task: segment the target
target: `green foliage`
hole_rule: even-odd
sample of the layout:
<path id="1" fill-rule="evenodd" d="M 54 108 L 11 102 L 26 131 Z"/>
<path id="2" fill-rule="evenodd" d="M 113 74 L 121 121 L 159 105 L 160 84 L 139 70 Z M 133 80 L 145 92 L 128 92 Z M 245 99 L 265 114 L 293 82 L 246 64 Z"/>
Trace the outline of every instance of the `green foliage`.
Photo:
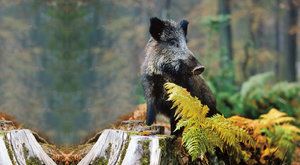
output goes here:
<path id="1" fill-rule="evenodd" d="M 240 106 L 237 104 L 232 105 L 232 101 L 235 101 L 237 97 L 236 93 L 238 92 L 238 88 L 236 84 L 235 86 L 234 80 L 233 69 L 230 65 L 225 65 L 222 70 L 221 72 L 214 76 L 210 77 L 208 84 L 210 88 L 215 95 L 217 103 L 217 107 L 220 112 L 226 117 L 232 116 L 234 114 L 233 113 L 232 109 L 234 105 L 237 106 Z"/>
<path id="2" fill-rule="evenodd" d="M 207 49 L 206 56 L 210 57 L 212 58 L 205 63 L 217 63 L 222 69 L 213 70 L 213 73 L 207 72 L 203 74 L 207 74 L 208 80 L 208 84 L 210 88 L 215 94 L 218 105 L 217 104 L 218 109 L 222 112 L 223 115 L 227 117 L 232 115 L 232 111 L 230 105 L 228 108 L 228 102 L 229 102 L 228 98 L 232 96 L 232 94 L 237 92 L 238 87 L 234 83 L 235 76 L 234 67 L 234 62 L 229 60 L 228 57 L 226 48 L 221 45 L 216 43 L 213 38 L 215 37 L 219 37 L 220 32 L 222 27 L 229 23 L 230 15 L 218 15 L 216 16 L 207 16 L 202 19 L 201 24 L 209 29 L 207 35 Z M 214 48 L 219 47 L 219 50 Z"/>
<path id="3" fill-rule="evenodd" d="M 93 23 L 86 20 L 88 16 L 88 8 L 84 5 L 78 5 L 78 2 L 68 1 L 60 1 L 56 0 L 48 4 L 42 14 L 47 19 L 42 19 L 36 36 L 43 39 L 43 43 L 36 43 L 43 49 L 43 54 L 40 60 L 43 64 L 39 73 L 41 81 L 41 90 L 40 92 L 43 97 L 43 101 L 47 110 L 44 114 L 45 129 L 54 133 L 53 139 L 60 144 L 69 144 L 71 138 L 73 142 L 79 141 L 81 136 L 87 135 L 86 131 L 90 124 L 90 115 L 87 111 L 88 103 L 91 100 L 88 98 L 91 87 L 94 82 L 92 77 L 95 77 L 95 72 L 91 69 L 92 65 L 91 61 L 95 59 L 87 50 L 89 48 L 90 35 L 92 35 L 91 27 Z M 47 84 L 44 80 L 48 80 Z"/>
<path id="4" fill-rule="evenodd" d="M 300 84 L 293 83 L 283 82 L 274 83 L 274 77 L 272 73 L 264 73 L 252 77 L 246 82 L 242 86 L 240 94 L 240 101 L 243 105 L 242 107 L 244 112 L 252 117 L 256 117 L 261 114 L 265 112 L 265 110 L 273 107 L 279 109 L 284 112 L 285 112 L 289 115 L 297 115 L 295 114 L 299 108 L 299 104 L 298 106 L 300 95 Z M 241 112 L 240 109 L 236 111 Z"/>
<path id="5" fill-rule="evenodd" d="M 300 108 L 299 102 L 300 102 L 300 83 L 279 82 L 275 82 L 274 73 L 268 72 L 266 73 L 258 74 L 249 78 L 247 81 L 242 84 L 240 90 L 235 90 L 234 84 L 228 84 L 228 86 L 218 86 L 219 77 L 211 79 L 211 83 L 214 89 L 214 92 L 216 95 L 218 106 L 221 112 L 226 114 L 227 116 L 231 115 L 236 114 L 253 118 L 256 118 L 260 115 L 266 112 L 266 110 L 272 108 L 276 108 L 292 116 L 297 116 L 297 112 Z M 230 80 L 223 80 L 226 82 Z"/>
<path id="6" fill-rule="evenodd" d="M 218 32 L 220 29 L 222 24 L 225 23 L 229 23 L 230 17 L 230 15 L 218 15 L 216 16 L 210 16 L 204 17 L 201 23 L 205 26 L 206 26 L 211 30 L 215 32 Z"/>
<path id="7" fill-rule="evenodd" d="M 253 164 L 254 162 L 264 164 L 283 162 L 290 163 L 296 146 L 296 142 L 300 140 L 300 129 L 292 124 L 296 120 L 285 113 L 272 108 L 267 114 L 260 115 L 259 119 L 253 120 L 237 116 L 227 119 L 223 116 L 217 115 L 210 117 L 205 117 L 209 110 L 207 106 L 202 104 L 196 97 L 192 97 L 187 90 L 172 83 L 166 83 L 165 86 L 169 95 L 169 99 L 168 100 L 173 102 L 173 108 L 176 108 L 175 118 L 179 120 L 176 129 L 183 129 L 183 134 L 182 141 L 187 151 L 192 157 L 193 160 L 200 157 L 203 158 L 206 153 L 214 153 L 216 148 L 236 159 L 234 160 L 237 164 L 241 161 Z M 269 81 L 270 74 L 264 74 L 253 78 L 252 80 L 244 85 L 242 98 L 252 97 L 251 90 L 255 86 L 250 82 L 257 81 L 258 85 L 264 86 L 267 81 Z M 283 94 L 280 96 L 289 96 L 289 94 Z M 252 151 L 256 149 L 256 153 Z M 262 91 L 255 91 L 258 93 Z M 291 88 L 294 88 L 293 84 Z"/>
<path id="8" fill-rule="evenodd" d="M 253 145 L 254 143 L 251 137 L 242 129 L 232 124 L 232 122 L 220 115 L 216 115 L 211 117 L 205 117 L 209 110 L 207 106 L 202 104 L 196 97 L 192 97 L 187 90 L 175 84 L 171 83 L 166 83 L 165 86 L 169 95 L 169 101 L 173 101 L 173 108 L 177 107 L 176 108 L 176 119 L 180 119 L 175 129 L 180 129 L 184 126 L 183 137 L 183 143 L 189 154 L 191 155 L 193 160 L 199 157 L 203 157 L 206 152 L 213 153 L 217 147 L 223 152 L 229 148 L 233 152 L 237 159 L 236 161 L 239 162 L 239 158 L 246 159 L 248 158 L 241 149 L 240 142 L 249 145 Z"/>

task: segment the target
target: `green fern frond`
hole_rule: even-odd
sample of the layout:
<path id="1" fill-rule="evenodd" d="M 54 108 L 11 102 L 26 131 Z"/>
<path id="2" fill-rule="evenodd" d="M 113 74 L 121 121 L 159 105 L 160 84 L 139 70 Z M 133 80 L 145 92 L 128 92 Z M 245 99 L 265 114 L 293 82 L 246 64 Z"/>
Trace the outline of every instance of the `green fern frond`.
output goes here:
<path id="1" fill-rule="evenodd" d="M 270 91 L 270 95 L 273 96 L 279 96 L 283 98 L 289 98 L 287 99 L 295 98 L 295 96 L 299 96 L 300 94 L 300 84 L 298 83 L 282 82 L 275 84 Z"/>
<path id="2" fill-rule="evenodd" d="M 188 152 L 192 157 L 193 161 L 194 160 L 199 157 L 203 157 L 206 152 L 213 153 L 215 152 L 215 148 L 218 147 L 222 147 L 223 144 L 222 143 L 219 139 L 216 133 L 213 133 L 208 130 L 200 128 L 194 127 L 190 128 L 189 129 L 189 130 L 184 132 L 183 135 L 183 143 Z"/>
<path id="3" fill-rule="evenodd" d="M 247 81 L 242 85 L 240 95 L 241 93 L 241 97 L 243 100 L 247 97 L 253 98 L 255 94 L 256 95 L 264 95 L 263 90 L 260 89 L 266 88 L 265 87 L 267 83 L 274 78 L 274 73 L 270 72 L 268 72 L 266 73 L 260 74 L 253 76 Z"/>
<path id="4" fill-rule="evenodd" d="M 268 133 L 270 138 L 271 146 L 274 146 L 272 147 L 277 148 L 276 152 L 274 154 L 276 157 L 282 160 L 284 159 L 285 155 L 292 155 L 293 151 L 294 151 L 295 145 L 293 139 L 293 134 L 291 130 L 287 130 L 285 129 L 281 126 L 277 125 L 278 126 L 275 126 L 273 131 L 269 131 Z"/>

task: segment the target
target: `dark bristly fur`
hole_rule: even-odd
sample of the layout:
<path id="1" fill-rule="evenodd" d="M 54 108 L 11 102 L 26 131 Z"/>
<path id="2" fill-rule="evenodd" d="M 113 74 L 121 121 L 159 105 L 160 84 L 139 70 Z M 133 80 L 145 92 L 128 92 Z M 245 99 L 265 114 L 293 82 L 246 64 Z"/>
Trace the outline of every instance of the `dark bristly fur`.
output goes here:
<path id="1" fill-rule="evenodd" d="M 147 115 L 146 124 L 151 125 L 155 120 L 157 113 L 162 113 L 170 118 L 171 128 L 172 134 L 174 134 L 174 130 L 177 122 L 175 121 L 174 116 L 175 111 L 171 109 L 172 103 L 167 100 L 167 94 L 164 85 L 167 82 L 172 82 L 185 88 L 194 96 L 198 97 L 203 104 L 207 105 L 210 109 L 208 116 L 218 113 L 215 100 L 209 88 L 206 84 L 203 78 L 199 75 L 203 72 L 204 68 L 196 59 L 193 54 L 188 48 L 186 42 L 186 38 L 188 25 L 188 21 L 182 20 L 179 24 L 171 20 L 161 20 L 155 17 L 150 19 L 150 27 L 149 31 L 152 37 L 150 39 L 146 47 L 146 55 L 145 60 L 142 66 L 142 83 L 147 104 Z"/>

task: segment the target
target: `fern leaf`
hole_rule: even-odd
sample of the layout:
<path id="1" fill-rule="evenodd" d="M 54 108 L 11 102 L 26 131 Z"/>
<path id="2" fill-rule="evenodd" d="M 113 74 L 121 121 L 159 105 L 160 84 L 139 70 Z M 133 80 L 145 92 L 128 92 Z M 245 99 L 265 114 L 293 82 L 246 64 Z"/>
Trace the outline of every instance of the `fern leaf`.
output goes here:
<path id="1" fill-rule="evenodd" d="M 247 144 L 251 146 L 254 146 L 254 142 L 252 138 L 248 134 L 246 131 L 241 128 L 237 126 L 233 125 L 231 121 L 227 119 L 223 116 L 219 115 L 216 115 L 212 117 L 207 119 L 205 125 L 205 127 L 207 127 L 211 129 L 212 131 L 216 131 L 219 135 L 222 140 L 224 140 L 226 144 L 233 145 L 237 144 L 240 142 Z"/>
<path id="2" fill-rule="evenodd" d="M 276 109 L 274 108 L 272 109 L 266 114 L 260 116 L 260 120 L 259 121 L 266 127 L 270 127 L 277 124 L 289 123 L 294 121 L 296 120 L 292 117 L 288 117 L 286 113 L 279 111 Z"/>
<path id="3" fill-rule="evenodd" d="M 206 115 L 210 109 L 207 106 L 202 104 L 196 97 L 192 97 L 189 92 L 185 89 L 172 83 L 166 83 L 165 87 L 169 96 L 168 100 L 173 102 L 173 108 L 177 108 L 175 113 L 176 117 L 179 121 L 177 124 L 176 129 L 184 128 L 182 141 L 189 154 L 195 159 L 200 156 L 202 156 L 207 152 L 213 153 L 215 150 L 215 148 L 220 148 L 222 152 L 226 148 L 230 148 L 230 151 L 235 153 L 235 155 L 242 155 L 246 160 L 250 156 L 241 150 L 240 142 L 253 146 L 254 144 L 253 139 L 241 128 L 237 126 L 233 125 L 232 121 L 220 115 L 216 115 L 210 118 L 206 117 Z"/>
<path id="4" fill-rule="evenodd" d="M 284 129 L 280 126 L 275 126 L 274 129 L 276 131 L 272 132 L 274 133 L 274 138 L 272 139 L 271 140 L 273 144 L 274 145 L 278 148 L 278 152 L 274 153 L 276 154 L 274 155 L 282 160 L 283 160 L 286 153 L 293 151 L 295 147 L 295 145 L 293 141 L 292 131 Z"/>
<path id="5" fill-rule="evenodd" d="M 283 112 L 276 110 L 278 109 L 273 108 L 266 114 L 264 114 L 260 116 L 260 118 L 265 119 L 271 119 L 271 120 L 281 117 L 287 116 L 287 114 Z"/>
<path id="6" fill-rule="evenodd" d="M 293 125 L 288 124 L 284 124 L 280 126 L 282 127 L 282 128 L 286 130 L 289 130 L 296 134 L 300 134 L 300 129 L 297 127 Z"/>
<path id="7" fill-rule="evenodd" d="M 183 118 L 183 119 L 190 118 L 194 118 L 195 120 L 199 120 L 199 122 L 204 121 L 205 117 L 209 110 L 207 106 L 203 106 L 199 100 L 195 97 L 192 97 L 189 92 L 185 89 L 173 83 L 166 83 L 165 86 L 169 95 L 169 99 L 168 100 L 173 102 L 173 108 L 177 108 L 175 115 L 176 115 L 176 119 Z"/>
<path id="8" fill-rule="evenodd" d="M 189 128 L 189 131 L 186 131 L 183 135 L 183 143 L 188 152 L 192 157 L 193 161 L 194 160 L 199 157 L 202 157 L 206 152 L 213 153 L 215 152 L 215 148 L 218 147 L 223 148 L 223 144 L 220 140 L 217 134 L 209 130 L 196 127 L 191 127 L 193 128 Z"/>
<path id="9" fill-rule="evenodd" d="M 244 82 L 241 88 L 241 97 L 243 101 L 246 97 L 253 97 L 255 95 L 260 94 L 258 95 L 263 95 L 263 91 L 261 89 L 265 87 L 268 82 L 274 78 L 274 73 L 270 72 L 266 72 L 268 73 L 265 73 L 257 75 L 251 77 L 248 81 Z"/>

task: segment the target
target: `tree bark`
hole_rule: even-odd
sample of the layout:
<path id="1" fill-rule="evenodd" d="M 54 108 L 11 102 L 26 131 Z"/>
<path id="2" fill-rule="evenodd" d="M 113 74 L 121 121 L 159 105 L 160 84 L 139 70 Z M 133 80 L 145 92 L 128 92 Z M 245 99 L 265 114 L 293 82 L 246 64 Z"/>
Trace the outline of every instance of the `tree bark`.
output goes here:
<path id="1" fill-rule="evenodd" d="M 287 10 L 285 14 L 285 20 L 284 36 L 285 42 L 284 44 L 286 45 L 284 50 L 285 60 L 286 63 L 284 69 L 285 67 L 285 79 L 289 81 L 296 81 L 297 77 L 296 67 L 297 57 L 297 33 L 292 31 L 291 29 L 296 26 L 297 26 L 298 13 L 296 3 L 291 0 L 287 0 Z"/>
<path id="2" fill-rule="evenodd" d="M 170 15 L 169 11 L 170 11 L 171 4 L 171 0 L 167 0 L 163 1 L 165 2 L 163 5 L 161 12 L 161 18 L 164 19 L 169 19 Z"/>
<path id="3" fill-rule="evenodd" d="M 229 17 L 228 21 L 224 22 L 221 24 L 220 35 L 220 48 L 224 50 L 224 54 L 225 54 L 228 61 L 233 61 L 233 57 L 232 40 L 232 35 L 231 28 L 230 19 Z M 226 15 L 230 16 L 231 12 L 230 7 L 230 0 L 219 0 L 219 14 L 222 15 Z"/>
<path id="4" fill-rule="evenodd" d="M 279 6 L 280 4 L 280 0 L 276 0 L 275 5 L 275 47 L 276 53 L 275 70 L 275 74 L 277 79 L 279 80 L 280 78 L 280 70 L 279 65 L 280 67 L 280 60 L 281 62 L 280 57 L 280 26 L 279 22 L 280 18 L 280 10 Z"/>
<path id="5" fill-rule="evenodd" d="M 18 165 L 39 164 L 54 165 L 56 164 L 45 152 L 41 146 L 37 141 L 31 131 L 30 131 L 26 129 L 23 129 L 19 130 L 12 130 L 7 133 L 0 135 L 0 164 L 11 165 Z"/>
<path id="6" fill-rule="evenodd" d="M 145 136 L 130 134 L 130 132 L 119 130 L 106 129 L 108 130 L 104 130 L 99 138 L 88 154 L 80 161 L 78 165 L 95 164 L 103 163 L 104 164 L 113 165 L 117 164 L 128 165 L 143 164 L 158 165 L 164 163 L 174 163 L 176 159 L 170 159 L 174 157 L 168 154 L 170 148 L 166 148 L 167 145 L 171 145 L 171 136 Z"/>

